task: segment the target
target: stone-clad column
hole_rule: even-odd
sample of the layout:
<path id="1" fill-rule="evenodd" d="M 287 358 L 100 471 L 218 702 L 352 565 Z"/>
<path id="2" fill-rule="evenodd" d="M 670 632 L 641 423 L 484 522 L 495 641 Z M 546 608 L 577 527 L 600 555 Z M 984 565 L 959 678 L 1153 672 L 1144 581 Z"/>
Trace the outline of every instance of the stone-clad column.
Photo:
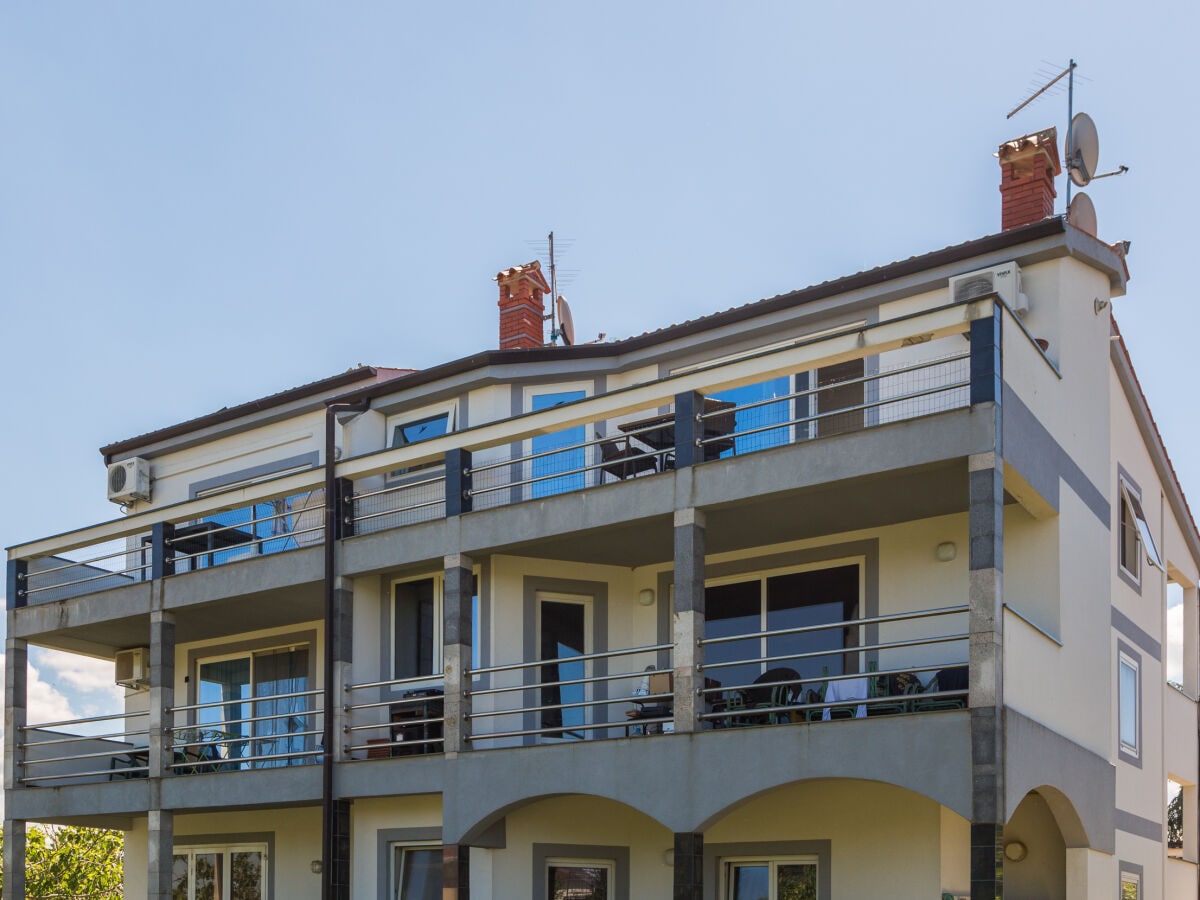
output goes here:
<path id="1" fill-rule="evenodd" d="M 993 410 L 994 451 L 972 455 L 968 461 L 969 495 L 969 695 L 972 759 L 971 900 L 1000 900 L 1003 896 L 1003 830 L 1006 819 L 1004 754 L 1002 610 L 1003 596 L 1003 511 L 1004 489 L 1001 425 L 1000 309 L 994 309 L 991 314 L 971 323 L 971 403 L 978 411 Z"/>
<path id="2" fill-rule="evenodd" d="M 4 787 L 9 796 L 6 809 L 12 809 L 11 792 L 18 788 L 23 771 L 18 746 L 23 738 L 22 730 L 27 723 L 27 641 L 10 637 L 5 642 Z M 25 886 L 26 822 L 5 817 L 3 824 L 3 900 L 25 900 Z"/>
<path id="3" fill-rule="evenodd" d="M 172 900 L 173 843 L 173 811 L 162 808 L 161 790 L 163 778 L 173 775 L 172 725 L 173 719 L 175 672 L 175 624 L 174 615 L 161 609 L 162 581 L 156 581 L 153 587 L 157 608 L 152 610 L 150 616 L 150 688 L 148 726 L 149 757 L 148 864 L 147 896 L 152 900 Z"/>
<path id="4" fill-rule="evenodd" d="M 698 692 L 703 684 L 703 648 L 697 643 L 704 635 L 705 597 L 705 516 L 702 510 L 690 508 L 676 511 L 674 518 L 674 595 L 673 618 L 674 666 L 674 725 L 676 733 L 700 730 L 702 722 L 699 718 L 705 707 Z"/>
<path id="5" fill-rule="evenodd" d="M 469 855 L 470 847 L 466 845 L 444 845 L 443 850 L 443 885 L 442 896 L 443 900 L 469 900 L 470 894 L 470 876 Z"/>
<path id="6" fill-rule="evenodd" d="M 698 833 L 675 833 L 674 841 L 673 900 L 703 900 L 704 895 L 703 862 L 703 835 Z"/>
<path id="7" fill-rule="evenodd" d="M 469 749 L 469 723 L 470 703 L 467 694 L 470 684 L 469 671 L 472 659 L 472 601 L 474 594 L 473 561 L 465 555 L 458 554 L 444 557 L 443 625 L 444 729 L 445 752 L 452 755 Z"/>

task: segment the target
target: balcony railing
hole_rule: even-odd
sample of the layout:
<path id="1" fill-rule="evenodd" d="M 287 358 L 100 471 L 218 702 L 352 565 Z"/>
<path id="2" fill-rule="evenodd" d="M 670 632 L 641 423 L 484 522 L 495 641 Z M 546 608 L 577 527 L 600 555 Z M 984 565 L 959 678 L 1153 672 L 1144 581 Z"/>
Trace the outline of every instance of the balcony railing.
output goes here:
<path id="1" fill-rule="evenodd" d="M 473 688 L 468 692 L 471 710 L 467 717 L 470 724 L 468 739 L 473 747 L 535 736 L 552 739 L 581 740 L 618 735 L 655 727 L 660 730 L 672 720 L 673 695 L 668 691 L 652 691 L 651 678 L 669 679 L 673 670 L 667 661 L 674 648 L 670 643 L 655 645 L 492 666 L 470 670 L 471 679 L 488 678 L 493 686 Z"/>
<path id="2" fill-rule="evenodd" d="M 21 773 L 20 782 L 27 786 L 58 786 L 147 776 L 149 768 L 148 731 L 148 711 L 130 712 L 29 725 L 19 728 L 16 746 Z M 60 731 L 65 728 L 95 732 L 90 734 Z"/>
<path id="3" fill-rule="evenodd" d="M 337 462 L 339 536 L 361 535 L 443 517 L 592 488 L 703 461 L 731 457 L 963 407 L 970 402 L 970 355 L 938 340 L 966 332 L 970 317 L 958 303 L 771 349 L 746 358 L 718 362 L 598 396 L 432 438 L 426 441 Z M 10 549 L 8 602 L 11 607 L 45 602 L 318 544 L 325 540 L 324 470 L 311 468 Z M 983 312 L 991 299 L 971 301 Z"/>
<path id="4" fill-rule="evenodd" d="M 321 716 L 323 691 L 307 690 L 244 698 L 240 697 L 175 707 L 167 712 L 172 719 L 171 736 L 173 759 L 171 767 L 175 774 L 188 774 L 270 768 L 318 763 L 323 750 L 319 746 L 322 733 Z"/>
<path id="5" fill-rule="evenodd" d="M 426 676 L 346 685 L 346 723 L 343 729 L 346 739 L 343 749 L 348 758 L 379 758 L 443 752 L 444 705 L 442 688 L 430 686 L 431 679 Z"/>

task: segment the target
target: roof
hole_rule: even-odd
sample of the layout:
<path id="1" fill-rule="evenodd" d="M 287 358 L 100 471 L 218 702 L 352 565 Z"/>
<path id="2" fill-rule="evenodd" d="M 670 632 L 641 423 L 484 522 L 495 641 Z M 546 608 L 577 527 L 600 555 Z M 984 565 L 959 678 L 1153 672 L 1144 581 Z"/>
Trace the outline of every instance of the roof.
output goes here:
<path id="1" fill-rule="evenodd" d="M 292 388 L 232 407 L 226 407 L 211 413 L 170 426 L 109 444 L 99 448 L 107 463 L 115 455 L 210 426 L 234 420 L 243 416 L 281 406 L 288 403 L 324 394 L 334 393 L 363 381 L 379 384 L 412 374 L 416 370 L 377 367 L 360 365 L 339 374 Z"/>

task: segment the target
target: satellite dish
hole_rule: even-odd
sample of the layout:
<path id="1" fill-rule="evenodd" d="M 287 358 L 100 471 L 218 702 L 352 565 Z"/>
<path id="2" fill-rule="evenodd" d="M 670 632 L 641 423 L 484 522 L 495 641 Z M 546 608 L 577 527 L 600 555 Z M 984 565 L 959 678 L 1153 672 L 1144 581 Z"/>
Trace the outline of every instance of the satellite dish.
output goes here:
<path id="1" fill-rule="evenodd" d="M 1097 236 L 1097 219 L 1094 205 L 1086 193 L 1078 192 L 1072 200 L 1067 215 L 1067 222 L 1076 228 L 1093 236 Z"/>
<path id="2" fill-rule="evenodd" d="M 564 345 L 572 347 L 575 343 L 575 331 L 573 323 L 573 318 L 568 303 L 564 297 L 558 296 L 556 300 L 558 316 L 560 325 L 559 332 L 564 341 Z"/>
<path id="3" fill-rule="evenodd" d="M 1073 183 L 1080 187 L 1086 186 L 1094 176 L 1097 170 L 1099 144 L 1096 127 L 1092 119 L 1085 113 L 1077 113 L 1071 121 L 1069 143 L 1067 150 L 1067 163 L 1069 175 Z"/>

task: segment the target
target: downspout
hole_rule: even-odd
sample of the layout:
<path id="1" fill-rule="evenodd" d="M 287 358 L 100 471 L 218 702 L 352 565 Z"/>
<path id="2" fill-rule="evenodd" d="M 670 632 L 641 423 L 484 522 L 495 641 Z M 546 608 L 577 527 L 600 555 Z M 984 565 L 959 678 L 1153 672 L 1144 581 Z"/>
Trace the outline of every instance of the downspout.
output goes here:
<path id="1" fill-rule="evenodd" d="M 322 900 L 336 900 L 333 889 L 333 847 L 335 818 L 334 777 L 335 744 L 334 711 L 340 702 L 334 682 L 335 626 L 334 608 L 336 565 L 336 542 L 342 533 L 335 467 L 336 461 L 335 426 L 337 412 L 362 412 L 369 408 L 370 400 L 354 402 L 332 403 L 326 405 L 325 426 L 324 484 L 325 496 L 324 537 L 324 704 L 322 747 L 322 847 L 321 852 Z"/>

